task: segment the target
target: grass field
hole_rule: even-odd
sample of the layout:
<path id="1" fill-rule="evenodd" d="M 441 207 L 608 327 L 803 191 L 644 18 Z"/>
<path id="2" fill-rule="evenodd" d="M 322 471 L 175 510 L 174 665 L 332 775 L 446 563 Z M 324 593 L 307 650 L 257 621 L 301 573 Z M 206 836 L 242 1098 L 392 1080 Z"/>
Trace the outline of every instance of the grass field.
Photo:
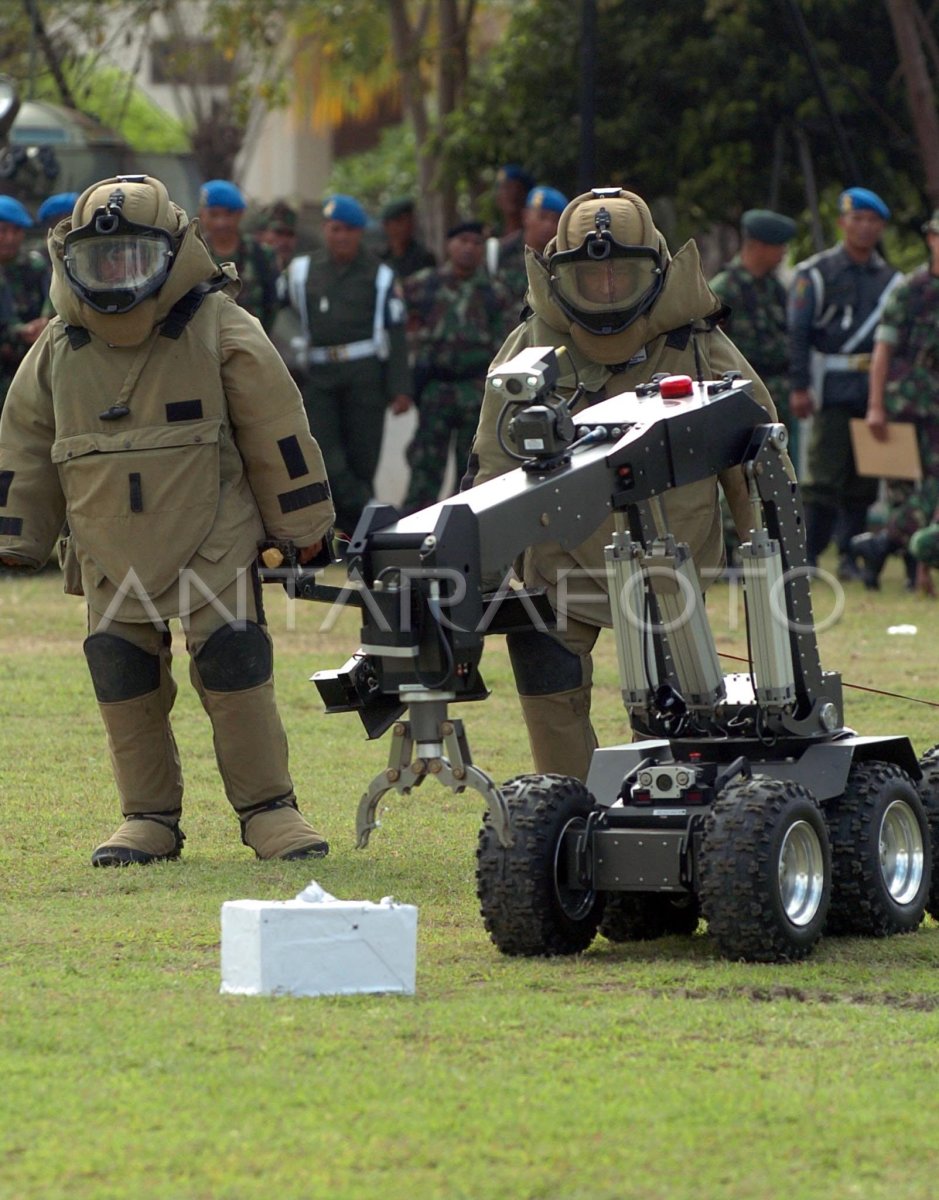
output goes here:
<path id="1" fill-rule="evenodd" d="M 393 796 L 367 850 L 354 849 L 354 813 L 360 794 L 387 759 L 387 743 L 367 743 L 355 716 L 324 717 L 310 673 L 340 665 L 357 644 L 357 621 L 349 611 L 323 631 L 325 609 L 268 595 L 279 689 L 302 807 L 333 844 L 323 863 L 258 863 L 242 845 L 215 771 L 208 726 L 180 663 L 175 724 L 187 778 L 186 848 L 181 862 L 125 871 L 92 871 L 87 858 L 119 819 L 101 731 L 81 651 L 83 611 L 49 575 L 0 580 L 0 794 L 4 829 L 0 847 L 0 1192 L 1 1200 L 463 1200 L 926 1200 L 939 1194 L 939 929 L 929 920 L 913 935 L 881 941 L 828 938 L 800 965 L 750 966 L 721 960 L 706 935 L 627 945 L 598 941 L 579 959 L 505 959 L 486 938 L 474 893 L 474 855 L 482 801 L 426 784 L 408 797 Z M 219 996 L 219 910 L 227 898 L 291 898 L 313 875 L 338 897 L 377 899 L 389 893 L 420 908 L 417 996 L 308 999 Z M 915 697 L 931 705 L 849 689 L 847 721 L 861 733 L 907 733 L 919 754 L 939 740 L 938 603 L 905 595 L 894 563 L 879 595 L 848 587 L 843 615 L 820 634 L 823 662 L 851 684 Z M 461 709 L 477 764 L 501 780 L 530 768 L 501 639 L 491 639 L 482 666 L 493 697 Z M 602 744 L 626 738 L 609 636 L 599 660 L 594 710 Z M 745 654 L 742 616 L 727 585 L 716 585 L 709 604 L 722 653 Z M 918 627 L 914 637 L 886 633 L 900 623 Z"/>

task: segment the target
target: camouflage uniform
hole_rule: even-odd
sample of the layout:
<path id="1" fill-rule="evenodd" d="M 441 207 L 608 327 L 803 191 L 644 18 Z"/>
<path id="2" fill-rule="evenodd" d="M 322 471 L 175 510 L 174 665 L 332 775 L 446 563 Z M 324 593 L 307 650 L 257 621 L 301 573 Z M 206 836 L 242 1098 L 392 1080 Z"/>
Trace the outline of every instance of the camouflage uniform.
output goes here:
<path id="1" fill-rule="evenodd" d="M 744 267 L 738 254 L 710 283 L 710 288 L 732 310 L 720 324 L 772 395 L 780 419 L 786 424 L 789 434 L 789 454 L 792 462 L 798 462 L 798 422 L 790 417 L 788 402 L 788 338 L 786 308 L 787 300 L 784 287 L 773 272 L 758 278 Z"/>
<path id="2" fill-rule="evenodd" d="M 909 542 L 909 550 L 915 560 L 930 568 L 939 568 L 939 511 L 934 511 L 929 524 L 914 533 Z"/>
<path id="3" fill-rule="evenodd" d="M 509 294 L 513 321 L 520 319 L 528 286 L 528 279 L 526 266 L 524 233 L 520 230 L 504 239 L 491 238 L 487 240 L 486 255 L 487 266 L 493 278 L 498 280 Z"/>
<path id="4" fill-rule="evenodd" d="M 0 265 L 0 411 L 3 406 L 7 391 L 19 365 L 25 357 L 30 346 L 15 332 L 16 327 L 51 311 L 48 300 L 49 278 L 49 264 L 38 251 L 24 249 L 9 263 Z"/>
<path id="5" fill-rule="evenodd" d="M 465 280 L 458 277 L 449 263 L 440 268 L 421 271 L 404 284 L 415 360 L 415 400 L 420 406 L 420 424 L 407 452 L 412 475 L 405 504 L 406 511 L 415 511 L 438 501 L 452 440 L 455 434 L 457 472 L 459 477 L 466 464 L 477 425 L 487 367 L 514 321 L 512 298 L 502 284 L 481 270 Z"/>
<path id="6" fill-rule="evenodd" d="M 387 246 L 380 252 L 381 259 L 389 264 L 394 271 L 399 280 L 403 280 L 419 272 L 436 266 L 436 255 L 417 240 L 412 240 L 402 255 L 394 255 Z"/>
<path id="7" fill-rule="evenodd" d="M 892 489 L 892 502 L 887 523 L 887 531 L 895 545 L 904 546 L 915 533 L 931 523 L 939 500 L 939 279 L 925 266 L 910 275 L 889 297 L 876 337 L 893 347 L 884 397 L 884 404 L 890 420 L 915 424 L 923 478 L 914 488 L 903 485 Z M 930 538 L 920 538 L 920 551 L 929 545 Z"/>
<path id="8" fill-rule="evenodd" d="M 233 262 L 242 287 L 237 297 L 237 304 L 259 319 L 265 331 L 270 334 L 280 303 L 277 292 L 277 282 L 279 271 L 275 254 L 271 248 L 250 240 L 241 239 L 235 253 L 220 255 L 211 252 L 217 265 L 227 262 Z"/>

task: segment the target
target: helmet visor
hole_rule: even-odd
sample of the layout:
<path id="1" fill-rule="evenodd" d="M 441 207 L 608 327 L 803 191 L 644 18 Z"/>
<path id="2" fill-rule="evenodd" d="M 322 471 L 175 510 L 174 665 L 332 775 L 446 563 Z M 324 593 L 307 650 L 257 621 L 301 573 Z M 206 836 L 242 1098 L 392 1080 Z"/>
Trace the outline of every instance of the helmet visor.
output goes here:
<path id="1" fill-rule="evenodd" d="M 105 313 L 120 313 L 129 310 L 159 289 L 167 277 L 173 258 L 172 239 L 165 231 L 143 227 L 134 228 L 125 223 L 124 228 L 112 233 L 77 231 L 66 238 L 65 270 L 72 285 L 92 308 Z"/>
<path id="2" fill-rule="evenodd" d="M 660 254 L 649 246 L 622 246 L 607 235 L 590 234 L 578 249 L 553 255 L 549 264 L 552 290 L 559 305 L 573 321 L 595 334 L 612 334 L 620 332 L 651 306 L 663 284 L 663 269 Z"/>

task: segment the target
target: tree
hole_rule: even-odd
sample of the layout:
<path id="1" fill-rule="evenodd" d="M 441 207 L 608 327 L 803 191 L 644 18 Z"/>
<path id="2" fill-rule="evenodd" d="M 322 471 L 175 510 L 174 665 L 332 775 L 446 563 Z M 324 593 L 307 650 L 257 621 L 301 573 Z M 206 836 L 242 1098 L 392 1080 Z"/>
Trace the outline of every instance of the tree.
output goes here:
<path id="1" fill-rule="evenodd" d="M 672 236 L 683 236 L 715 221 L 736 221 L 745 208 L 763 205 L 797 213 L 810 205 L 811 182 L 824 212 L 843 187 L 860 181 L 887 194 L 899 216 L 914 225 L 922 219 L 922 174 L 913 131 L 903 117 L 902 84 L 885 49 L 893 43 L 887 8 L 863 0 L 798 0 L 826 93 L 820 94 L 788 4 L 780 0 L 633 0 L 627 6 L 612 0 L 597 0 L 596 125 L 598 183 L 629 185 L 650 198 L 670 198 L 661 208 Z M 578 105 L 580 12 L 566 0 L 539 0 L 539 4 L 520 7 L 482 72 L 472 78 L 464 106 L 446 123 L 442 168 L 450 178 L 472 178 L 492 162 L 516 156 L 522 140 L 527 165 L 541 178 L 569 191 L 576 187 L 581 129 Z M 826 105 L 836 111 L 861 178 L 848 178 L 839 156 Z"/>
<path id="2" fill-rule="evenodd" d="M 399 98 L 413 135 L 416 185 L 421 196 L 426 235 L 437 246 L 443 241 L 443 231 L 456 213 L 456 182 L 437 171 L 440 134 L 449 116 L 461 108 L 474 54 L 474 42 L 483 24 L 481 14 L 488 16 L 510 7 L 504 1 L 478 5 L 477 0 L 385 0 L 378 6 L 371 0 L 308 0 L 291 5 L 289 30 L 298 47 L 294 62 L 298 79 L 306 82 L 313 99 L 311 111 L 314 122 L 335 123 L 344 115 L 366 115 L 389 97 Z"/>
<path id="3" fill-rule="evenodd" d="M 935 38 L 918 4 L 913 0 L 886 0 L 906 86 L 909 110 L 916 135 L 928 193 L 932 207 L 939 207 L 939 119 L 936 108 L 936 94 L 929 72 L 925 50 L 929 51 L 934 70 L 939 69 L 939 52 Z"/>
<path id="4" fill-rule="evenodd" d="M 19 80 L 26 96 L 44 97 L 81 111 L 120 131 L 134 105 L 141 114 L 143 102 L 135 98 L 135 78 L 146 48 L 158 41 L 163 49 L 161 65 L 170 81 L 203 177 L 230 176 L 236 156 L 265 108 L 285 102 L 288 93 L 283 40 L 286 24 L 281 9 L 289 6 L 264 0 L 232 6 L 225 0 L 204 0 L 198 4 L 174 0 L 42 0 L 22 0 L 0 31 L 0 69 Z M 218 84 L 208 89 L 201 82 L 213 71 Z M 119 69 L 117 63 L 126 61 L 129 44 L 133 60 L 129 69 Z M 237 24 L 230 19 L 230 8 L 239 15 Z M 102 79 L 111 83 L 109 91 L 102 87 Z"/>

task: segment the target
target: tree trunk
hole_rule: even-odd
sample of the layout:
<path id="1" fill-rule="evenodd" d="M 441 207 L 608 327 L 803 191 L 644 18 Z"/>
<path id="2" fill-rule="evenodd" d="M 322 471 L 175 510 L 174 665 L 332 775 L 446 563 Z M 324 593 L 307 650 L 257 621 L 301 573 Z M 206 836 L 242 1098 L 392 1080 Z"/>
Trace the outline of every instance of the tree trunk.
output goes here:
<path id="1" fill-rule="evenodd" d="M 401 81 L 403 107 L 415 135 L 417 163 L 418 199 L 424 233 L 429 245 L 440 255 L 448 220 L 446 198 L 437 185 L 435 160 L 430 147 L 431 129 L 425 93 L 420 71 L 421 48 L 430 16 L 430 3 L 423 4 L 416 26 L 411 24 L 405 0 L 388 0 L 393 53 Z"/>
<path id="2" fill-rule="evenodd" d="M 78 110 L 79 106 L 61 69 L 61 64 L 50 39 L 36 0 L 23 0 L 25 9 L 31 24 L 34 35 L 56 85 L 63 105 L 69 108 Z"/>
<path id="3" fill-rule="evenodd" d="M 936 110 L 936 96 L 929 74 L 922 43 L 918 30 L 922 15 L 915 0 L 886 0 L 886 5 L 893 28 L 898 53 L 906 84 L 908 103 L 925 179 L 925 187 L 932 208 L 939 208 L 939 117 Z"/>

